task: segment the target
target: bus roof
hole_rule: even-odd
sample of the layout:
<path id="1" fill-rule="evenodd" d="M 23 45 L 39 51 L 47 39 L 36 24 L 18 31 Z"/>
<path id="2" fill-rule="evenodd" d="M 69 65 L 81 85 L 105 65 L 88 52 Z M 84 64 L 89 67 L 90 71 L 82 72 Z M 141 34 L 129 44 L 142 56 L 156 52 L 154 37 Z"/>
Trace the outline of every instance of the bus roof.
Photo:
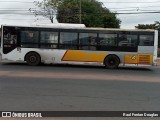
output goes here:
<path id="1" fill-rule="evenodd" d="M 133 29 L 129 28 L 131 29 L 123 28 L 98 28 L 94 27 L 96 28 L 91 27 L 90 28 L 86 28 L 86 29 L 90 29 L 103 30 L 110 30 L 123 31 L 156 31 L 153 29 Z"/>
<path id="2" fill-rule="evenodd" d="M 70 24 L 62 23 L 58 23 L 56 24 L 42 24 L 28 25 L 1 25 L 4 26 L 19 27 L 29 27 L 44 28 L 53 28 L 58 29 L 56 28 L 65 29 L 75 29 L 90 30 L 103 30 L 118 31 L 142 31 L 146 32 L 144 31 L 153 32 L 157 30 L 151 29 L 131 29 L 117 28 L 103 28 L 91 27 L 87 27 L 83 24 Z"/>
<path id="3" fill-rule="evenodd" d="M 22 27 L 38 27 L 51 28 L 66 28 L 71 29 L 74 28 L 72 29 L 79 28 L 85 28 L 86 27 L 85 24 L 75 24 L 63 23 L 59 23 L 53 24 L 55 23 L 51 24 L 39 24 L 25 25 L 1 25 L 4 26 L 9 26 Z"/>
<path id="4" fill-rule="evenodd" d="M 55 23 L 57 24 L 52 23 L 54 24 L 36 24 L 33 26 L 47 27 L 61 28 L 85 28 L 86 27 L 85 24 L 77 24 L 63 23 Z"/>

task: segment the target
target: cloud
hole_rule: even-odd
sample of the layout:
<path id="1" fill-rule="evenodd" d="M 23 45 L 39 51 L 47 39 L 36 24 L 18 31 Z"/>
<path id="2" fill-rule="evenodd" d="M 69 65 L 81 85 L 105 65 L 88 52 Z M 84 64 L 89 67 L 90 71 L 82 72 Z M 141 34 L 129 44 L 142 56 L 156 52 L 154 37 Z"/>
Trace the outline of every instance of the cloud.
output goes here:
<path id="1" fill-rule="evenodd" d="M 160 3 L 160 1 L 155 1 L 147 0 L 143 1 L 137 0 L 106 0 L 108 1 L 102 0 L 98 0 L 102 2 L 103 2 L 105 7 L 109 8 L 112 12 L 121 13 L 131 13 L 146 12 L 159 11 Z M 126 28 L 133 28 L 139 24 L 153 24 L 155 20 L 156 21 L 159 21 L 160 19 L 159 13 L 150 13 L 146 14 L 142 13 L 143 14 L 119 14 L 117 17 L 122 21 L 121 26 L 121 27 Z"/>
<path id="2" fill-rule="evenodd" d="M 34 0 L 22 0 L 15 2 L 15 0 L 10 0 L 10 2 L 0 2 L 0 22 L 1 26 L 3 24 L 7 24 L 24 25 L 29 25 L 33 24 L 37 22 L 40 23 L 38 22 L 46 23 L 51 22 L 48 19 L 41 16 L 35 17 L 34 15 L 30 15 L 33 14 L 29 12 L 29 8 L 33 8 L 37 7 L 33 4 Z"/>

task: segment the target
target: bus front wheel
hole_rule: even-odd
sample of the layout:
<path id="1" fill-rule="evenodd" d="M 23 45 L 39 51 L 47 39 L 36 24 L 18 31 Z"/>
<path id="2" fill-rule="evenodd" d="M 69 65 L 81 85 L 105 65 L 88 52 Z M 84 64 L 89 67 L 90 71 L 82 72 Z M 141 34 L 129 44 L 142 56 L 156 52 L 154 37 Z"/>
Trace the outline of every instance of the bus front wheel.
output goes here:
<path id="1" fill-rule="evenodd" d="M 110 69 L 114 69 L 118 68 L 119 64 L 120 64 L 120 60 L 118 56 L 114 55 L 108 55 L 104 60 L 104 64 L 106 68 Z"/>
<path id="2" fill-rule="evenodd" d="M 31 52 L 27 54 L 25 58 L 26 58 L 26 61 L 28 65 L 35 66 L 39 65 L 41 63 L 41 59 L 39 54 L 35 52 Z"/>

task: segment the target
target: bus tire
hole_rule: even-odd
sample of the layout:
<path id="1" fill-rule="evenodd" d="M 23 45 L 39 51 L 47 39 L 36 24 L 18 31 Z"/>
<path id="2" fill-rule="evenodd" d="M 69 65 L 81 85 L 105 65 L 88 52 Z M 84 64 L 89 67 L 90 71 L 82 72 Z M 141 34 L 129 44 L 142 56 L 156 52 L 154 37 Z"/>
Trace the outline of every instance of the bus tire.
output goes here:
<path id="1" fill-rule="evenodd" d="M 114 69 L 118 68 L 119 64 L 120 64 L 120 60 L 118 56 L 114 55 L 110 55 L 106 56 L 106 58 L 104 60 L 104 64 L 106 68 L 110 69 Z"/>
<path id="2" fill-rule="evenodd" d="M 26 61 L 28 65 L 35 66 L 39 65 L 41 62 L 41 58 L 39 54 L 35 52 L 31 52 L 27 54 L 25 58 Z"/>

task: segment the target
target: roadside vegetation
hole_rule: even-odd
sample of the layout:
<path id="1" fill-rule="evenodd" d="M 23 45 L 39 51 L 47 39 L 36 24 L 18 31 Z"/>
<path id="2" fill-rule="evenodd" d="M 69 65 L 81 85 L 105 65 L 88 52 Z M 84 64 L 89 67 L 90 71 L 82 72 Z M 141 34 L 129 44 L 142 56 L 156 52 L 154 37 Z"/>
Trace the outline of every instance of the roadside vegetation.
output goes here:
<path id="1" fill-rule="evenodd" d="M 40 15 L 49 18 L 53 24 L 55 17 L 59 23 L 79 23 L 84 24 L 88 27 L 94 27 L 113 28 L 120 28 L 120 25 L 121 21 L 117 18 L 117 14 L 114 13 L 109 10 L 108 8 L 104 7 L 103 3 L 98 1 L 99 0 L 44 0 L 41 2 L 37 2 L 39 1 L 34 2 L 35 4 L 39 9 L 37 10 L 30 9 L 30 13 L 31 12 L 35 14 L 35 16 Z"/>

